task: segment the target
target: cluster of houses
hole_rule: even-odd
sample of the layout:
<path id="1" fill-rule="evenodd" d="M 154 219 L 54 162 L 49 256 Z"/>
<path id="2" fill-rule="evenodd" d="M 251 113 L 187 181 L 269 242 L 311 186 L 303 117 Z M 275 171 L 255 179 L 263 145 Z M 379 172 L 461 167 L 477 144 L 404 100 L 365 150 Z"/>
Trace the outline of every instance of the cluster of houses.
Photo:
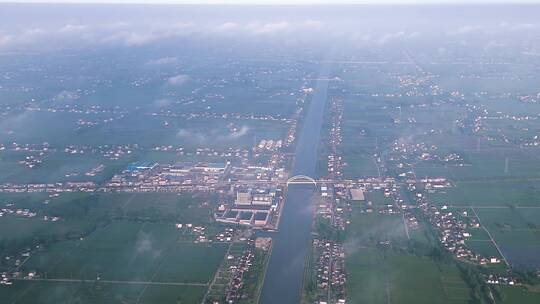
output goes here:
<path id="1" fill-rule="evenodd" d="M 14 184 L 10 183 L 0 184 L 0 192 L 16 193 L 35 192 L 45 192 L 52 193 L 51 196 L 58 196 L 58 193 L 65 192 L 94 192 L 97 188 L 94 182 L 67 182 L 63 183 L 51 183 L 29 184 Z"/>
<path id="2" fill-rule="evenodd" d="M 344 183 L 328 184 L 323 183 L 320 187 L 321 200 L 317 203 L 316 208 L 317 215 L 324 219 L 329 220 L 334 228 L 341 230 L 345 230 L 345 228 L 350 222 L 347 218 L 346 214 L 350 209 L 350 191 Z"/>
<path id="3" fill-rule="evenodd" d="M 26 156 L 24 160 L 19 161 L 19 164 L 23 165 L 31 169 L 39 165 L 43 162 L 44 152 L 39 152 L 41 153 L 37 156 L 32 155 Z"/>
<path id="4" fill-rule="evenodd" d="M 322 218 L 332 220 L 334 213 L 334 198 L 333 187 L 325 184 L 320 186 L 321 199 L 317 205 L 317 215 L 321 216 Z"/>
<path id="5" fill-rule="evenodd" d="M 208 112 L 191 112 L 187 113 L 181 111 L 175 112 L 168 109 L 150 113 L 148 114 L 153 116 L 170 117 L 179 117 L 189 119 L 227 119 L 247 120 L 270 121 L 276 121 L 289 122 L 290 119 L 276 115 L 267 114 L 263 115 L 246 114 L 231 112 L 222 113 Z"/>
<path id="6" fill-rule="evenodd" d="M 102 155 L 105 158 L 111 160 L 117 160 L 124 156 L 132 153 L 137 150 L 142 149 L 136 144 L 127 144 L 123 145 L 101 145 L 97 146 L 81 145 L 70 145 L 60 150 L 65 153 L 71 155 L 96 154 Z"/>
<path id="7" fill-rule="evenodd" d="M 104 186 L 104 189 L 108 191 L 145 192 L 173 192 L 187 190 L 202 190 L 216 185 L 223 177 L 231 163 L 193 163 L 185 162 L 172 165 L 162 165 L 151 162 L 137 162 L 128 165 L 126 169 L 119 174 L 114 175 Z"/>
<path id="8" fill-rule="evenodd" d="M 216 237 L 216 241 L 221 242 L 232 242 L 235 234 L 235 232 L 233 228 L 224 228 L 226 229 L 222 232 L 217 234 Z"/>
<path id="9" fill-rule="evenodd" d="M 376 189 L 383 192 L 385 199 L 388 199 L 387 203 L 377 206 L 378 213 L 385 215 L 402 214 L 404 223 L 407 227 L 408 230 L 413 230 L 418 228 L 418 220 L 416 216 L 412 211 L 411 206 L 407 205 L 402 197 L 402 194 L 399 187 L 396 183 L 391 182 L 381 187 L 379 185 L 371 186 L 371 189 Z M 357 201 L 365 201 L 363 189 L 350 189 L 351 193 L 351 199 L 356 198 Z M 373 203 L 374 202 L 368 201 L 365 204 L 365 209 L 361 211 L 367 213 L 372 213 L 374 208 Z"/>
<path id="10" fill-rule="evenodd" d="M 314 239 L 313 242 L 314 251 L 316 254 L 316 263 L 315 267 L 316 271 L 317 300 L 319 304 L 334 303 L 345 303 L 346 295 L 345 252 L 342 244 L 324 240 Z"/>
<path id="11" fill-rule="evenodd" d="M 346 226 L 351 222 L 348 220 L 346 215 L 349 210 L 350 213 L 350 203 L 348 198 L 349 192 L 344 184 L 336 184 L 333 186 L 328 186 L 335 191 L 333 191 L 334 195 L 329 199 L 332 203 L 332 223 L 335 228 L 339 230 L 345 230 Z"/>
<path id="12" fill-rule="evenodd" d="M 45 153 L 51 150 L 49 143 L 45 142 L 42 144 L 21 144 L 14 142 L 11 146 L 11 150 L 17 152 L 30 152 Z M 2 151 L 5 147 L 6 146 L 2 145 L 1 144 L 0 148 Z"/>
<path id="13" fill-rule="evenodd" d="M 239 166 L 233 166 L 231 162 L 219 163 L 213 163 L 201 162 L 197 163 L 187 162 L 180 162 L 173 164 L 160 164 L 148 162 L 139 162 L 131 164 L 119 174 L 114 175 L 101 189 L 105 191 L 144 192 L 171 192 L 194 191 L 212 191 L 216 190 L 229 191 L 224 188 L 240 184 L 255 184 L 260 183 L 277 184 L 286 179 L 286 173 L 284 169 L 264 166 L 255 166 L 251 165 Z"/>
<path id="14" fill-rule="evenodd" d="M 335 197 L 333 201 L 334 206 L 333 221 L 333 226 L 337 229 L 341 230 L 345 230 L 346 226 L 351 223 L 347 215 L 352 211 L 351 205 L 365 200 L 364 193 L 364 186 L 355 184 L 348 186 L 344 183 L 337 183 L 333 185 L 334 193 Z"/>
<path id="15" fill-rule="evenodd" d="M 6 215 L 11 215 L 23 217 L 32 218 L 37 216 L 37 213 L 28 209 L 23 209 L 1 208 L 0 211 L 0 217 L 2 217 Z M 9 207 L 13 206 L 13 204 L 9 203 L 5 205 Z"/>
<path id="16" fill-rule="evenodd" d="M 343 176 L 342 171 L 344 166 L 344 162 L 342 160 L 342 156 L 338 155 L 337 151 L 339 146 L 342 142 L 341 126 L 342 122 L 343 114 L 343 102 L 340 98 L 335 98 L 332 103 L 330 111 L 331 113 L 331 126 L 329 134 L 330 153 L 327 157 L 327 170 L 330 177 L 335 178 L 340 178 Z"/>
<path id="17" fill-rule="evenodd" d="M 486 276 L 486 281 L 488 284 L 507 285 L 515 285 L 519 284 L 515 279 L 510 276 L 506 276 L 490 274 Z"/>
<path id="18" fill-rule="evenodd" d="M 293 117 L 290 121 L 290 126 L 286 138 L 284 146 L 291 146 L 295 142 L 298 129 L 298 119 L 304 110 L 304 107 L 307 97 L 314 92 L 313 88 L 306 87 L 301 89 L 300 93 L 298 96 L 296 103 L 298 107 Z"/>
<path id="19" fill-rule="evenodd" d="M 418 143 L 411 143 L 400 140 L 393 142 L 390 152 L 387 157 L 387 162 L 392 163 L 397 171 L 400 178 L 409 178 L 414 179 L 415 177 L 412 167 L 413 162 L 433 162 L 437 163 L 450 164 L 454 166 L 463 166 L 467 165 L 462 155 L 458 153 L 452 152 L 448 153 L 440 152 L 438 147 L 435 145 L 428 145 L 422 142 Z M 429 130 L 428 133 L 433 134 L 439 132 L 438 130 Z"/>
<path id="20" fill-rule="evenodd" d="M 236 237 L 236 231 L 232 228 L 224 228 L 224 230 L 218 233 L 214 236 L 208 235 L 206 227 L 192 224 L 190 223 L 185 224 L 181 223 L 176 223 L 175 228 L 191 238 L 195 243 L 207 243 L 218 242 L 229 243 L 234 241 Z"/>
<path id="21" fill-rule="evenodd" d="M 227 287 L 226 298 L 226 303 L 235 303 L 240 299 L 242 295 L 241 291 L 244 285 L 244 276 L 249 270 L 253 264 L 254 254 L 252 250 L 248 249 L 247 248 L 237 260 L 237 264 L 229 266 L 230 276 L 229 282 Z M 229 255 L 226 259 L 235 259 L 235 256 Z"/>
<path id="22" fill-rule="evenodd" d="M 107 159 L 112 160 L 118 160 L 125 156 L 130 155 L 134 150 L 138 148 L 138 146 L 126 145 L 114 145 L 116 146 L 106 147 L 105 148 L 101 154 Z"/>
<path id="23" fill-rule="evenodd" d="M 294 120 L 290 125 L 289 129 L 287 133 L 285 144 L 285 146 L 289 146 L 293 144 L 295 142 L 297 129 L 298 128 L 298 124 L 296 120 Z M 299 114 L 299 112 L 296 113 Z"/>
<path id="24" fill-rule="evenodd" d="M 279 150 L 282 146 L 283 145 L 282 140 L 262 139 L 257 146 L 256 146 L 252 149 L 256 152 L 269 151 L 274 151 Z"/>
<path id="25" fill-rule="evenodd" d="M 103 164 L 99 164 L 99 165 L 93 168 L 84 174 L 87 176 L 91 177 L 95 176 L 101 172 L 105 169 L 105 166 Z"/>
<path id="26" fill-rule="evenodd" d="M 12 285 L 13 283 L 10 279 L 6 273 L 2 273 L 1 276 L 0 284 L 3 285 Z"/>
<path id="27" fill-rule="evenodd" d="M 410 209 L 404 208 L 403 211 L 404 218 L 405 220 L 405 224 L 407 225 L 407 229 L 412 230 L 416 229 L 419 227 L 418 220 L 415 215 L 411 212 L 410 213 Z"/>
<path id="28" fill-rule="evenodd" d="M 195 237 L 194 243 L 199 243 L 212 242 L 212 240 L 206 236 L 206 227 L 200 226 L 196 226 L 190 223 L 185 224 L 181 223 L 176 223 L 175 225 L 176 229 L 177 229 Z"/>
<path id="29" fill-rule="evenodd" d="M 123 145 L 101 145 L 97 146 L 79 145 L 70 145 L 63 149 L 62 151 L 67 154 L 101 154 L 105 159 L 115 160 L 135 152 L 142 152 L 147 149 L 150 151 L 159 152 L 174 153 L 180 156 L 203 156 L 216 157 L 231 158 L 236 157 L 246 161 L 249 156 L 249 149 L 241 148 L 231 148 L 217 149 L 209 147 L 201 147 L 190 150 L 186 150 L 183 146 L 163 145 L 156 145 L 148 148 L 144 148 L 136 144 L 127 144 Z M 18 148 L 22 151 L 27 151 L 20 147 Z"/>
<path id="30" fill-rule="evenodd" d="M 37 273 L 33 271 L 27 272 L 23 272 L 19 269 L 25 261 L 30 258 L 33 248 L 27 248 L 14 255 L 8 255 L 2 257 L 3 261 L 2 262 L 6 268 L 10 271 L 5 271 L 1 273 L 1 277 L 0 282 L 1 285 L 12 285 L 13 283 L 12 279 L 21 279 L 19 278 L 28 279 L 33 279 L 39 277 Z M 35 245 L 34 249 L 39 249 L 41 245 Z"/>
<path id="31" fill-rule="evenodd" d="M 444 190 L 444 189 L 452 186 L 452 184 L 445 178 L 440 177 L 442 178 L 429 178 L 421 179 L 420 181 L 427 193 L 433 193 L 439 190 Z"/>
<path id="32" fill-rule="evenodd" d="M 446 206 L 441 207 L 429 204 L 420 194 L 416 198 L 421 211 L 426 215 L 430 222 L 439 232 L 439 239 L 444 248 L 453 253 L 457 258 L 466 260 L 478 264 L 483 265 L 491 263 L 501 263 L 497 257 L 486 258 L 472 251 L 466 244 L 466 239 L 472 236 L 468 229 L 481 228 L 477 218 L 473 217 L 468 217 L 467 211 L 464 211 L 459 215 L 451 210 Z M 463 218 L 467 217 L 467 222 Z"/>
<path id="33" fill-rule="evenodd" d="M 228 182 L 240 184 L 246 183 L 248 184 L 254 182 L 270 182 L 279 183 L 287 178 L 287 173 L 284 168 L 275 165 L 278 163 L 282 163 L 283 159 L 281 153 L 274 153 L 271 157 L 271 165 L 265 166 L 250 165 L 242 166 L 238 166 L 232 167 L 226 178 Z"/>
<path id="34" fill-rule="evenodd" d="M 48 153 L 52 151 L 48 143 L 46 142 L 42 144 L 21 144 L 14 142 L 11 146 L 11 151 L 16 152 L 22 152 L 27 153 L 24 159 L 18 161 L 18 163 L 31 169 L 36 167 L 41 164 Z M 6 147 L 3 145 L 0 146 L 0 151 L 5 150 Z M 33 155 L 28 155 L 29 152 Z"/>
<path id="35" fill-rule="evenodd" d="M 38 215 L 37 212 L 31 210 L 27 208 L 9 208 L 14 206 L 14 204 L 12 203 L 5 203 L 6 207 L 0 209 L 0 217 L 11 215 L 9 216 L 15 216 L 29 218 L 34 218 Z M 43 216 L 39 218 L 44 221 L 49 221 L 56 222 L 60 220 L 60 217 L 56 216 L 51 216 L 43 215 Z"/>
<path id="36" fill-rule="evenodd" d="M 365 193 L 372 190 L 383 191 L 385 197 L 393 197 L 392 203 L 384 206 L 378 206 L 378 212 L 382 214 L 388 214 L 399 213 L 400 208 L 396 203 L 403 204 L 403 200 L 399 196 L 399 188 L 396 184 L 394 179 L 388 178 L 383 180 L 376 178 L 367 178 L 356 181 L 348 181 L 340 183 L 328 184 L 322 184 L 320 190 L 322 199 L 317 203 L 316 208 L 317 214 L 322 218 L 330 220 L 335 228 L 343 231 L 350 222 L 347 214 L 352 211 L 352 204 L 363 203 L 362 213 L 372 213 L 374 209 L 372 201 L 366 201 Z"/>

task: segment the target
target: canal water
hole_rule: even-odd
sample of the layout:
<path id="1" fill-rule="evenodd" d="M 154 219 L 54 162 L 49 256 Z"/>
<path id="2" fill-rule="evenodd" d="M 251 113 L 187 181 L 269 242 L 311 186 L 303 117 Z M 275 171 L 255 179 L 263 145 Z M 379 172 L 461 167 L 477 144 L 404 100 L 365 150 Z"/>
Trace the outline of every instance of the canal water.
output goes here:
<path id="1" fill-rule="evenodd" d="M 303 278 L 305 261 L 310 245 L 311 226 L 313 217 L 313 202 L 317 193 L 314 185 L 297 185 L 290 185 L 286 193 L 284 210 L 283 210 L 278 232 L 272 234 L 273 247 L 264 282 L 261 298 L 261 304 L 296 304 L 300 302 L 300 298 Z M 299 135 L 293 168 L 292 175 L 306 175 L 315 178 L 318 155 L 318 149 L 324 112 L 327 96 L 329 67 L 323 65 L 319 78 L 316 82 L 312 98 L 303 126 Z"/>

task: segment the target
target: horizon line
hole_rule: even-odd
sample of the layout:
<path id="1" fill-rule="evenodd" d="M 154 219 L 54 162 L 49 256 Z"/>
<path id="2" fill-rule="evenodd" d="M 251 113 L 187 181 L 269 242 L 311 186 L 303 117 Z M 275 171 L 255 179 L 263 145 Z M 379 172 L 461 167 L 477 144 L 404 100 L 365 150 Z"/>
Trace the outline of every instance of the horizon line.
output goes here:
<path id="1" fill-rule="evenodd" d="M 290 1 L 282 2 L 280 1 L 276 2 L 252 3 L 241 1 L 225 2 L 219 1 L 210 1 L 201 3 L 201 1 L 195 2 L 151 1 L 153 2 L 141 1 L 106 1 L 91 1 L 87 0 L 75 1 L 66 0 L 56 1 L 41 1 L 37 0 L 21 1 L 4 1 L 0 0 L 0 4 L 24 5 L 31 4 L 54 5 L 128 5 L 169 6 L 314 6 L 406 6 L 488 6 L 511 5 L 540 5 L 540 1 L 532 0 L 512 1 L 508 0 L 488 2 L 481 0 L 474 0 L 448 1 L 444 0 L 439 2 L 429 2 L 423 1 L 419 2 L 411 1 L 402 2 L 398 1 L 369 1 L 365 2 L 351 1 L 332 2 L 326 1 L 319 1 L 292 3 Z"/>

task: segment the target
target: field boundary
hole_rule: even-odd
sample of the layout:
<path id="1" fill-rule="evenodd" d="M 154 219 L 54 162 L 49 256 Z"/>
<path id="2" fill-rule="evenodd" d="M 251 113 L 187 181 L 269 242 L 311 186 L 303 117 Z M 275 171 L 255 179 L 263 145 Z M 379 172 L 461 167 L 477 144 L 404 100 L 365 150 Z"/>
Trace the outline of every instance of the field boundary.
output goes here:
<path id="1" fill-rule="evenodd" d="M 145 285 L 150 285 L 173 286 L 197 286 L 204 287 L 208 286 L 208 283 L 200 283 L 178 282 L 166 282 L 144 281 L 134 281 L 112 280 L 86 280 L 82 279 L 52 278 L 13 278 L 10 280 L 17 281 L 28 281 L 47 282 L 70 283 L 95 283 L 118 284 Z"/>

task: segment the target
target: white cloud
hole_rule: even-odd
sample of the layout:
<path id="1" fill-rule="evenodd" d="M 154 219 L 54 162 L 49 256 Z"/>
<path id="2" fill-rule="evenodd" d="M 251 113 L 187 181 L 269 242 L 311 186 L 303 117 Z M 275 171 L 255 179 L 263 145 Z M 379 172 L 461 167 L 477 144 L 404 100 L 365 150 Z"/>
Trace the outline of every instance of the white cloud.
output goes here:
<path id="1" fill-rule="evenodd" d="M 0 47 L 5 47 L 10 46 L 13 41 L 14 40 L 12 35 L 0 35 Z"/>
<path id="2" fill-rule="evenodd" d="M 174 22 L 176 23 L 168 24 L 167 27 L 174 30 L 184 30 L 192 28 L 196 25 L 195 24 L 191 22 Z"/>
<path id="3" fill-rule="evenodd" d="M 49 47 L 82 46 L 93 46 L 101 44 L 110 45 L 121 45 L 131 47 L 136 47 L 151 44 L 166 39 L 171 39 L 196 34 L 203 35 L 227 35 L 232 34 L 236 37 L 250 37 L 248 35 L 271 35 L 285 32 L 294 33 L 295 31 L 316 30 L 323 28 L 324 24 L 317 20 L 308 19 L 303 21 L 291 22 L 284 20 L 279 20 L 264 22 L 251 22 L 247 21 L 241 22 L 234 20 L 216 23 L 200 21 L 196 23 L 181 20 L 168 22 L 151 21 L 131 22 L 117 22 L 93 24 L 66 23 L 46 28 L 31 27 L 24 29 L 0 32 L 0 48 L 5 49 L 11 48 L 23 50 L 31 46 Z"/>
<path id="4" fill-rule="evenodd" d="M 158 39 L 158 36 L 154 34 L 150 33 L 143 33 L 129 32 L 125 37 L 125 42 L 127 46 L 138 46 L 143 45 L 156 40 Z"/>
<path id="5" fill-rule="evenodd" d="M 222 138 L 220 139 L 229 140 L 237 139 L 244 136 L 248 134 L 249 130 L 249 127 L 244 125 L 238 130 L 233 131 L 233 132 L 228 135 L 220 137 Z"/>
<path id="6" fill-rule="evenodd" d="M 499 26 L 503 28 L 505 28 L 512 31 L 532 30 L 536 30 L 540 29 L 540 24 L 526 23 L 514 23 L 516 24 L 508 23 L 501 23 Z"/>
<path id="7" fill-rule="evenodd" d="M 80 25 L 66 24 L 65 26 L 61 27 L 58 31 L 61 33 L 78 33 L 83 31 L 87 29 L 89 27 L 85 25 Z"/>
<path id="8" fill-rule="evenodd" d="M 185 140 L 192 141 L 200 143 L 209 143 L 211 138 L 212 143 L 219 142 L 225 142 L 235 140 L 247 135 L 251 129 L 245 125 L 229 133 L 223 134 L 224 130 L 220 129 L 213 129 L 207 132 L 197 132 L 186 129 L 179 129 L 176 135 L 177 138 Z"/>
<path id="9" fill-rule="evenodd" d="M 160 108 L 170 106 L 172 103 L 173 102 L 169 99 L 164 98 L 162 99 L 158 99 L 154 101 L 154 104 L 155 106 Z"/>
<path id="10" fill-rule="evenodd" d="M 323 22 L 316 20 L 309 19 L 302 22 L 302 23 L 305 27 L 312 28 L 319 28 L 323 26 Z"/>
<path id="11" fill-rule="evenodd" d="M 190 130 L 183 129 L 179 129 L 176 135 L 176 136 L 180 138 L 185 138 L 190 137 L 192 136 L 192 132 L 188 131 Z"/>
<path id="12" fill-rule="evenodd" d="M 384 44 L 392 42 L 398 40 L 409 40 L 415 38 L 419 36 L 418 32 L 407 33 L 403 31 L 398 31 L 400 32 L 389 33 L 385 34 L 378 38 L 375 42 L 378 44 Z"/>
<path id="13" fill-rule="evenodd" d="M 178 75 L 168 78 L 167 81 L 168 84 L 176 86 L 180 86 L 187 82 L 190 78 L 189 76 L 184 74 L 179 74 L 181 75 Z"/>
<path id="14" fill-rule="evenodd" d="M 236 30 L 240 28 L 240 26 L 238 23 L 234 22 L 226 22 L 224 23 L 219 25 L 215 27 L 215 30 L 218 32 L 222 32 L 227 31 Z"/>
<path id="15" fill-rule="evenodd" d="M 62 102 L 69 101 L 73 101 L 79 98 L 80 98 L 80 96 L 77 92 L 64 90 L 62 91 L 53 97 L 54 102 L 55 101 Z"/>
<path id="16" fill-rule="evenodd" d="M 506 22 L 494 23 L 490 25 L 470 25 L 456 26 L 453 30 L 447 27 L 443 29 L 429 28 L 419 30 L 400 28 L 396 30 L 385 29 L 386 33 L 377 33 L 377 27 L 373 32 L 366 27 L 361 27 L 363 32 L 359 32 L 355 22 L 334 22 L 311 19 L 295 19 L 281 18 L 263 22 L 247 19 L 236 19 L 216 21 L 203 21 L 170 20 L 166 23 L 155 20 L 145 20 L 125 22 L 95 23 L 82 24 L 70 22 L 42 28 L 34 26 L 24 29 L 5 31 L 0 32 L 0 50 L 24 50 L 36 46 L 42 48 L 66 47 L 75 46 L 80 47 L 105 45 L 116 46 L 138 47 L 167 40 L 190 36 L 212 39 L 217 37 L 234 39 L 266 37 L 288 40 L 317 38 L 323 35 L 332 39 L 347 40 L 360 44 L 384 44 L 409 40 L 422 36 L 428 37 L 430 33 L 442 33 L 448 36 L 460 37 L 475 33 L 483 33 L 493 35 L 522 32 L 528 34 L 534 34 L 540 29 L 540 25 L 534 21 L 518 23 Z M 146 64 L 175 64 L 174 59 L 169 58 L 151 60 Z"/>
<path id="17" fill-rule="evenodd" d="M 178 58 L 174 57 L 164 57 L 162 58 L 161 58 L 150 60 L 145 64 L 150 65 L 162 65 L 171 64 L 175 64 L 178 62 Z"/>
<path id="18" fill-rule="evenodd" d="M 179 129 L 176 135 L 177 138 L 184 140 L 192 141 L 200 143 L 204 143 L 206 140 L 205 136 L 201 133 L 193 132 L 189 130 L 185 129 Z"/>
<path id="19" fill-rule="evenodd" d="M 522 32 L 527 31 L 535 31 L 540 30 L 540 24 L 528 23 L 513 23 L 503 22 L 503 23 L 488 25 L 465 25 L 447 32 L 447 35 L 452 36 L 466 35 L 475 33 L 490 34 L 492 35 L 504 33 L 508 33 L 518 31 Z"/>
<path id="20" fill-rule="evenodd" d="M 240 23 L 233 21 L 229 21 L 215 25 L 211 25 L 201 30 L 210 33 L 243 33 L 253 35 L 275 34 L 278 33 L 320 29 L 324 26 L 324 23 L 318 20 L 308 19 L 303 21 L 293 22 L 282 20 L 263 23 L 259 22 L 250 22 Z"/>
<path id="21" fill-rule="evenodd" d="M 260 34 L 267 34 L 271 33 L 280 32 L 289 29 L 290 25 L 289 23 L 285 21 L 280 21 L 282 22 L 274 22 L 262 24 L 256 24 L 256 23 L 249 25 L 249 27 L 252 31 L 253 33 Z"/>
<path id="22" fill-rule="evenodd" d="M 447 32 L 448 35 L 453 36 L 468 34 L 470 33 L 479 31 L 484 29 L 484 27 L 476 25 L 465 25 L 453 30 Z"/>

